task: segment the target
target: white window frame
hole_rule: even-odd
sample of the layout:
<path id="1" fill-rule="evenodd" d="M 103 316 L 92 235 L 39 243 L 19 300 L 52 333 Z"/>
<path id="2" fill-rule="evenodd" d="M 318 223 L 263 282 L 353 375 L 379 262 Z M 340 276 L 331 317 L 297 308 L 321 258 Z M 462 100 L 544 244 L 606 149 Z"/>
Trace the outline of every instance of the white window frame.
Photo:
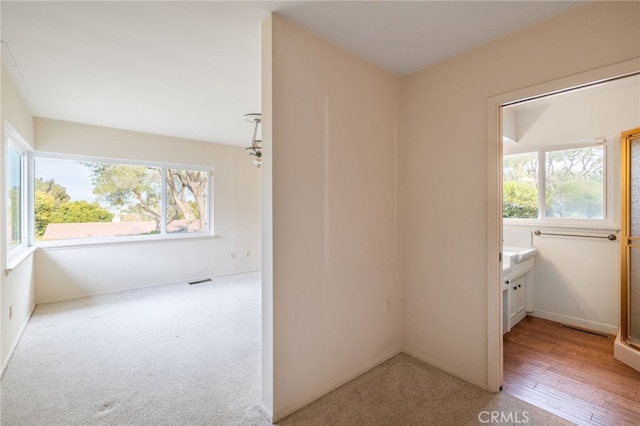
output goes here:
<path id="1" fill-rule="evenodd" d="M 15 129 L 8 122 L 4 122 L 4 139 L 5 169 L 3 178 L 5 183 L 4 187 L 5 191 L 4 195 L 6 204 L 5 209 L 6 225 L 10 216 L 9 203 L 6 198 L 8 194 L 8 189 L 7 174 L 10 148 L 19 153 L 21 157 L 21 172 L 20 176 L 21 184 L 21 228 L 20 243 L 13 247 L 9 248 L 9 235 L 7 235 L 5 245 L 6 253 L 7 269 L 11 269 L 22 261 L 31 252 L 29 248 L 28 239 L 29 231 L 30 227 L 29 222 L 31 207 L 29 203 L 29 168 L 28 155 L 32 150 L 29 145 Z"/>
<path id="2" fill-rule="evenodd" d="M 102 237 L 41 241 L 35 241 L 35 214 L 33 205 L 29 208 L 30 220 L 29 234 L 28 236 L 30 244 L 37 247 L 44 248 L 121 244 L 151 242 L 164 242 L 173 240 L 218 238 L 214 233 L 214 195 L 213 191 L 214 170 L 212 166 L 145 161 L 111 158 L 66 154 L 58 154 L 34 151 L 30 156 L 30 160 L 33 164 L 29 190 L 29 199 L 33 201 L 35 193 L 35 159 L 48 159 L 72 161 L 79 161 L 125 165 L 155 167 L 160 169 L 162 182 L 161 195 L 161 206 L 162 216 L 160 234 L 149 235 Z M 207 191 L 207 229 L 204 231 L 184 233 L 166 233 L 166 184 L 165 177 L 166 169 L 178 169 L 208 172 Z"/>
<path id="3" fill-rule="evenodd" d="M 614 179 L 613 172 L 615 168 L 613 161 L 614 156 L 610 153 L 613 143 L 620 140 L 614 137 L 608 137 L 603 140 L 586 142 L 557 144 L 509 153 L 509 154 L 522 154 L 532 152 L 538 153 L 538 209 L 539 213 L 538 218 L 503 218 L 504 226 L 536 226 L 554 228 L 600 229 L 609 229 L 616 228 L 618 219 L 615 212 L 613 183 Z M 546 154 L 550 152 L 593 147 L 602 146 L 603 150 L 603 219 L 587 219 L 552 217 L 545 217 L 546 207 Z"/>

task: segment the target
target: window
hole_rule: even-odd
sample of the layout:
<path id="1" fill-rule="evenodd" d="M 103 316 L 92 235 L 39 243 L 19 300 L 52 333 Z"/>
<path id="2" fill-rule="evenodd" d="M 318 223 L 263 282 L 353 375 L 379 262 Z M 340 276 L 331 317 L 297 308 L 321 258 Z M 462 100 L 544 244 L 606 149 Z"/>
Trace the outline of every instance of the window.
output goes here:
<path id="1" fill-rule="evenodd" d="M 7 229 L 7 252 L 8 256 L 12 256 L 20 248 L 26 246 L 26 174 L 26 144 L 13 128 L 6 123 L 5 127 L 6 173 L 5 177 L 6 187 L 6 207 Z"/>
<path id="2" fill-rule="evenodd" d="M 503 218 L 554 220 L 558 219 L 599 220 L 605 219 L 605 151 L 603 145 L 597 145 L 565 149 L 556 149 L 507 155 L 503 156 Z"/>
<path id="3" fill-rule="evenodd" d="M 25 207 L 23 200 L 25 187 L 24 182 L 25 163 L 24 158 L 24 154 L 16 148 L 17 147 L 9 142 L 7 144 L 7 165 L 6 170 L 7 174 L 6 178 L 7 198 L 7 233 L 8 249 L 10 250 L 18 246 L 24 242 L 24 225 L 23 214 Z"/>
<path id="4" fill-rule="evenodd" d="M 92 161 L 37 155 L 35 159 L 34 202 L 34 232 L 36 241 L 45 241 L 89 238 L 134 237 L 165 235 L 209 233 L 209 216 L 210 172 L 201 168 L 174 168 L 157 164 L 124 164 L 108 161 Z"/>

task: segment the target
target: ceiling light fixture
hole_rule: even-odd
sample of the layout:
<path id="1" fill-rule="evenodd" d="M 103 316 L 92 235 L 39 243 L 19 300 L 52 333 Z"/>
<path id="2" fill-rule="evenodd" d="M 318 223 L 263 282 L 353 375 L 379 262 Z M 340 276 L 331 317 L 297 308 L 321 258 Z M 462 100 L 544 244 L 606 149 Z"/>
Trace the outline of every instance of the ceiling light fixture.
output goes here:
<path id="1" fill-rule="evenodd" d="M 261 113 L 251 113 L 243 116 L 244 120 L 254 124 L 254 130 L 252 139 L 249 147 L 244 149 L 249 152 L 249 155 L 254 157 L 253 161 L 259 169 L 261 166 L 262 158 L 261 147 L 262 149 L 261 143 L 262 143 L 261 139 L 258 139 L 258 128 L 261 122 Z"/>

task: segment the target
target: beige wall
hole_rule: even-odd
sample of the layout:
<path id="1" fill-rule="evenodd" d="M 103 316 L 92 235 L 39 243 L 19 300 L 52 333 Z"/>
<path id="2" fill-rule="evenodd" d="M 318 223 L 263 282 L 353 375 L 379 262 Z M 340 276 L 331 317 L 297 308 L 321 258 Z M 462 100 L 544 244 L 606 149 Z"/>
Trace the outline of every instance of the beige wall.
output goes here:
<path id="1" fill-rule="evenodd" d="M 404 227 L 403 294 L 405 299 L 404 320 L 404 347 L 407 352 L 486 389 L 488 383 L 487 334 L 487 152 L 487 101 L 490 97 L 640 57 L 640 4 L 636 2 L 604 2 L 586 5 L 404 78 L 402 82 L 402 110 L 403 180 L 403 214 L 401 218 Z"/>
<path id="2" fill-rule="evenodd" d="M 6 215 L 2 213 L 0 217 L 0 263 L 1 267 L 0 274 L 0 374 L 6 366 L 10 354 L 34 307 L 33 284 L 33 261 L 31 256 L 12 271 L 5 274 L 6 262 L 6 245 L 7 237 Z M 9 123 L 23 138 L 30 146 L 34 146 L 33 129 L 33 119 L 14 84 L 3 66 L 1 74 L 1 116 L 2 148 L 0 152 L 0 169 L 3 174 L 0 180 L 0 194 L 6 194 L 6 181 L 4 177 L 5 163 L 4 134 L 4 123 Z M 5 195 L 0 198 L 0 212 L 6 211 Z M 9 309 L 11 305 L 13 316 L 9 320 Z"/>
<path id="3" fill-rule="evenodd" d="M 73 247 L 42 248 L 37 252 L 35 264 L 36 276 L 36 299 L 38 303 L 71 298 L 106 292 L 260 269 L 261 250 L 260 239 L 260 170 L 254 166 L 242 148 L 80 124 L 37 118 L 34 123 L 38 151 L 92 156 L 108 158 L 165 162 L 188 165 L 212 166 L 214 170 L 214 229 L 216 238 L 145 242 Z M 230 252 L 236 253 L 236 260 L 230 259 Z M 243 257 L 246 251 L 250 252 L 249 258 Z"/>
<path id="4" fill-rule="evenodd" d="M 273 96 L 263 100 L 267 134 L 266 146 L 273 145 L 272 184 L 273 203 L 267 202 L 267 208 L 272 208 L 273 264 L 273 387 L 263 393 L 263 407 L 278 419 L 398 352 L 401 347 L 400 291 L 397 259 L 395 153 L 396 125 L 399 113 L 399 79 L 274 15 L 263 47 L 271 50 L 271 78 L 263 89 L 263 96 Z"/>

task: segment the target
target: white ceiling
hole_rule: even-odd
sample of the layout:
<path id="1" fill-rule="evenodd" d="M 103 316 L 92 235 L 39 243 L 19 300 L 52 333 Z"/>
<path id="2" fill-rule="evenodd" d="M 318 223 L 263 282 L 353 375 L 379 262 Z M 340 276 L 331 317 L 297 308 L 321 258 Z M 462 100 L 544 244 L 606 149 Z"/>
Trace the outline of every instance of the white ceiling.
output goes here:
<path id="1" fill-rule="evenodd" d="M 583 3 L 568 1 L 426 1 L 422 2 L 380 1 L 333 2 L 329 1 L 198 2 L 176 1 L 109 2 L 7 1 L 0 2 L 1 14 L 2 59 L 35 116 L 234 145 L 248 145 L 253 129 L 242 117 L 245 113 L 260 112 L 260 22 L 274 10 L 291 20 L 396 74 L 408 74 Z"/>

